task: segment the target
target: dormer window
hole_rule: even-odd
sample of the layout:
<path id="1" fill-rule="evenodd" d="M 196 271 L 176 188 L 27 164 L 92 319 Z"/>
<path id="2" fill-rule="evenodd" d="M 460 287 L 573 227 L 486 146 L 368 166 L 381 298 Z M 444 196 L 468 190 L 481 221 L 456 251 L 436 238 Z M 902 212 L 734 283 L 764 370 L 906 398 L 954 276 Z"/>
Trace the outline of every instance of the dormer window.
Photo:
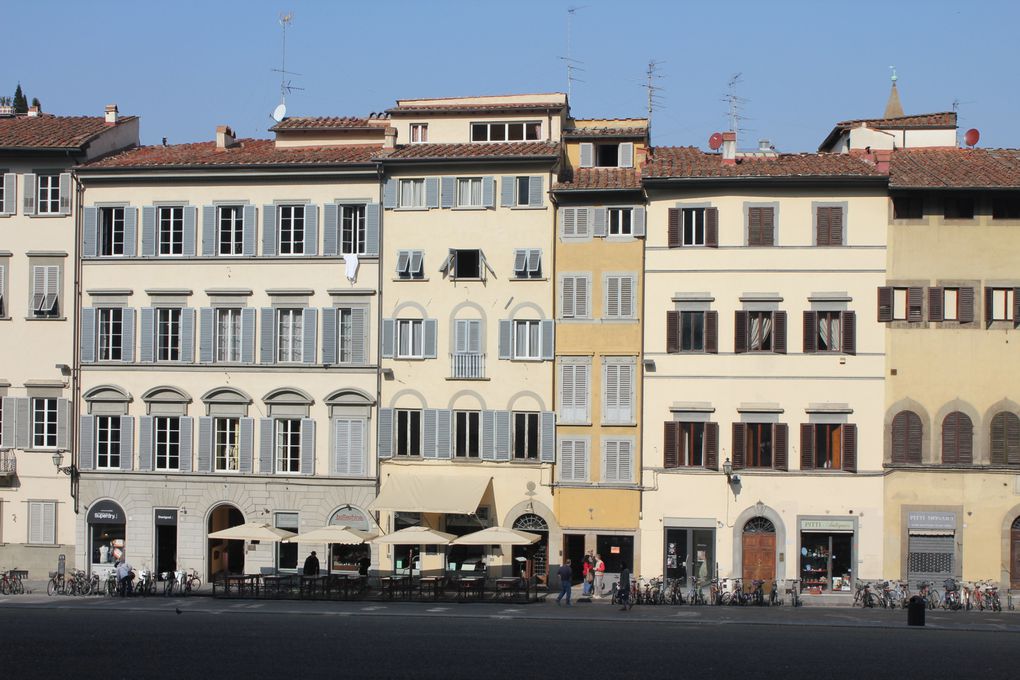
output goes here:
<path id="1" fill-rule="evenodd" d="M 534 141 L 541 140 L 541 122 L 494 122 L 490 123 L 471 123 L 471 141 L 476 142 Z"/>
<path id="2" fill-rule="evenodd" d="M 634 144 L 630 142 L 595 143 L 591 142 L 582 142 L 580 146 L 580 167 L 611 167 L 630 168 L 634 166 Z"/>
<path id="3" fill-rule="evenodd" d="M 415 144 L 428 142 L 428 127 L 427 123 L 410 123 L 410 143 Z"/>

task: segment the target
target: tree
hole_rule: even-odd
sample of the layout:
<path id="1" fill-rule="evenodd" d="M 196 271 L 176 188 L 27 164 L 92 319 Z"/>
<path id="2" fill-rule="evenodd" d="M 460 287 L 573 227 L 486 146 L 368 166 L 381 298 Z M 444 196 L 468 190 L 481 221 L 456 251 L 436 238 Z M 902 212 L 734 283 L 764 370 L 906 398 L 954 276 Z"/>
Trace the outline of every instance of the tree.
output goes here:
<path id="1" fill-rule="evenodd" d="M 41 113 L 42 111 L 41 103 L 37 97 L 33 97 L 31 105 L 34 107 Z"/>
<path id="2" fill-rule="evenodd" d="M 15 92 L 13 104 L 15 114 L 26 114 L 28 111 L 28 102 L 23 92 L 19 81 Z"/>

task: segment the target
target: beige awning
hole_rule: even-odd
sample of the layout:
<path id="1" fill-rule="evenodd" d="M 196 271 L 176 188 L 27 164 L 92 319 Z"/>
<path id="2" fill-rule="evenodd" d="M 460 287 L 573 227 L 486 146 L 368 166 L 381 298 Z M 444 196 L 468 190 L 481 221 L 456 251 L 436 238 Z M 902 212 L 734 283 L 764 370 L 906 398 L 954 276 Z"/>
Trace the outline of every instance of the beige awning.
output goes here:
<path id="1" fill-rule="evenodd" d="M 374 538 L 369 542 L 380 545 L 448 545 L 455 539 L 455 535 L 420 526 L 412 526 L 401 530 Z"/>
<path id="2" fill-rule="evenodd" d="M 295 536 L 294 532 L 273 527 L 266 523 L 250 522 L 208 534 L 208 539 L 259 541 L 275 542 Z"/>
<path id="3" fill-rule="evenodd" d="M 491 482 L 491 478 L 469 478 L 446 476 L 417 476 L 397 474 L 391 474 L 385 481 L 377 498 L 370 504 L 369 509 L 377 510 L 431 513 L 472 514 L 476 512 L 483 497 Z"/>
<path id="4" fill-rule="evenodd" d="M 357 530 L 344 526 L 331 525 L 311 530 L 283 540 L 284 543 L 310 543 L 343 544 L 355 545 L 365 543 L 376 536 L 375 533 Z"/>
<path id="5" fill-rule="evenodd" d="M 452 543 L 456 545 L 531 545 L 542 538 L 537 534 L 501 527 L 491 527 L 456 538 Z"/>

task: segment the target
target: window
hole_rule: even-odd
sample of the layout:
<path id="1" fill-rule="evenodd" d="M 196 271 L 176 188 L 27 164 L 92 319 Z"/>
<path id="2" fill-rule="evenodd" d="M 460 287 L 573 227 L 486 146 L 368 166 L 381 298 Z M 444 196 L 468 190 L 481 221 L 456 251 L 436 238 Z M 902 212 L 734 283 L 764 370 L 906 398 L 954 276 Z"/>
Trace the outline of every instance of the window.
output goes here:
<path id="1" fill-rule="evenodd" d="M 455 457 L 460 458 L 478 458 L 480 454 L 480 441 L 481 437 L 480 426 L 480 411 L 454 411 Z"/>
<path id="2" fill-rule="evenodd" d="M 620 148 L 618 144 L 600 144 L 596 146 L 596 167 L 620 167 Z"/>
<path id="3" fill-rule="evenodd" d="M 531 178 L 527 176 L 518 176 L 514 178 L 515 188 L 515 200 L 514 205 L 519 206 L 529 206 L 531 198 Z"/>
<path id="4" fill-rule="evenodd" d="M 818 330 L 817 351 L 822 352 L 841 352 L 842 346 L 841 313 L 838 311 L 819 311 L 817 315 Z"/>
<path id="5" fill-rule="evenodd" d="M 816 207 L 816 246 L 843 246 L 843 207 Z"/>
<path id="6" fill-rule="evenodd" d="M 634 275 L 628 274 L 624 275 L 606 275 L 605 280 L 605 300 L 604 317 L 611 319 L 629 319 L 634 318 L 634 295 L 636 284 L 636 279 Z"/>
<path id="7" fill-rule="evenodd" d="M 560 403 L 559 422 L 565 424 L 587 424 L 590 418 L 589 406 L 590 365 L 586 363 L 562 363 L 560 367 Z"/>
<path id="8" fill-rule="evenodd" d="M 275 419 L 275 473 L 300 473 L 301 443 L 301 419 Z"/>
<path id="9" fill-rule="evenodd" d="M 396 456 L 421 456 L 421 428 L 422 410 L 397 409 L 396 414 Z"/>
<path id="10" fill-rule="evenodd" d="M 475 249 L 451 249 L 446 260 L 440 270 L 455 279 L 483 279 L 484 269 L 488 266 L 482 251 Z"/>
<path id="11" fill-rule="evenodd" d="M 277 361 L 281 363 L 301 363 L 303 359 L 303 309 L 297 308 L 277 310 Z"/>
<path id="12" fill-rule="evenodd" d="M 706 208 L 685 208 L 680 211 L 681 217 L 682 241 L 682 246 L 703 246 L 706 244 L 705 233 L 705 228 Z"/>
<path id="13" fill-rule="evenodd" d="M 1020 219 L 1020 196 L 1011 194 L 1007 195 L 997 195 L 992 197 L 992 218 L 997 220 L 1000 219 L 1008 219 L 1015 220 Z"/>
<path id="14" fill-rule="evenodd" d="M 540 320 L 513 320 L 514 339 L 513 354 L 513 359 L 541 359 L 541 346 Z"/>
<path id="15" fill-rule="evenodd" d="M 585 319 L 590 318 L 589 298 L 590 284 L 590 275 L 579 274 L 581 275 L 564 275 L 561 279 L 561 318 L 568 319 Z"/>
<path id="16" fill-rule="evenodd" d="M 410 123 L 410 143 L 428 143 L 428 123 Z"/>
<path id="17" fill-rule="evenodd" d="M 608 232 L 610 236 L 627 236 L 632 235 L 632 224 L 633 208 L 608 208 Z"/>
<path id="18" fill-rule="evenodd" d="M 484 378 L 484 358 L 482 338 L 482 319 L 457 319 L 454 323 L 454 343 L 452 361 L 452 377 L 461 379 Z"/>
<path id="19" fill-rule="evenodd" d="M 243 254 L 243 206 L 218 206 L 218 251 L 220 255 L 234 256 Z"/>
<path id="20" fill-rule="evenodd" d="M 157 308 L 156 313 L 156 361 L 181 361 L 181 322 L 182 310 L 178 308 Z"/>
<path id="21" fill-rule="evenodd" d="M 121 207 L 105 207 L 98 210 L 99 223 L 99 255 L 104 256 L 121 256 L 125 254 L 125 210 Z"/>
<path id="22" fill-rule="evenodd" d="M 775 209 L 771 207 L 749 207 L 747 211 L 748 229 L 748 246 L 773 246 L 775 242 L 775 226 L 774 221 Z"/>
<path id="23" fill-rule="evenodd" d="M 60 281 L 60 267 L 53 265 L 32 265 L 32 313 L 34 318 L 58 318 L 61 312 L 59 303 Z"/>
<path id="24" fill-rule="evenodd" d="M 29 518 L 28 543 L 33 544 L 55 544 L 55 529 L 56 503 L 51 501 L 42 502 L 34 501 L 28 503 Z"/>
<path id="25" fill-rule="evenodd" d="M 215 310 L 216 318 L 215 340 L 216 344 L 216 362 L 241 362 L 241 339 L 242 333 L 241 318 L 242 312 L 240 308 L 219 308 Z"/>
<path id="26" fill-rule="evenodd" d="M 702 467 L 705 463 L 705 441 L 706 423 L 698 422 L 679 422 L 675 424 L 677 432 L 677 455 L 675 460 L 665 460 L 665 467 Z"/>
<path id="27" fill-rule="evenodd" d="M 96 416 L 96 469 L 120 469 L 121 438 L 120 416 Z"/>
<path id="28" fill-rule="evenodd" d="M 582 482 L 588 480 L 588 441 L 583 439 L 565 439 L 560 441 L 560 457 L 559 464 L 561 481 L 568 482 Z"/>
<path id="29" fill-rule="evenodd" d="M 275 542 L 276 550 L 276 563 L 277 569 L 294 570 L 298 569 L 299 547 L 298 543 L 284 543 L 279 541 Z M 276 528 L 282 529 L 296 533 L 300 531 L 299 520 L 299 513 L 275 513 L 274 523 Z"/>
<path id="30" fill-rule="evenodd" d="M 542 277 L 541 256 L 542 252 L 541 249 L 515 249 L 514 254 L 514 277 L 517 279 L 537 279 Z"/>
<path id="31" fill-rule="evenodd" d="M 633 479 L 633 454 L 634 442 L 629 439 L 608 439 L 603 441 L 603 469 L 602 482 L 631 483 Z"/>
<path id="32" fill-rule="evenodd" d="M 923 428 L 921 419 L 917 414 L 911 411 L 901 411 L 893 418 L 891 439 L 892 449 L 891 455 L 893 464 L 920 464 L 922 460 L 922 440 Z"/>
<path id="33" fill-rule="evenodd" d="M 538 458 L 539 454 L 540 429 L 539 420 L 539 413 L 533 412 L 513 412 L 512 416 L 513 422 L 513 453 L 514 459 L 525 460 L 533 460 Z"/>
<path id="34" fill-rule="evenodd" d="M 341 232 L 341 254 L 366 254 L 366 205 L 340 205 L 339 210 L 339 220 Z"/>
<path id="35" fill-rule="evenodd" d="M 425 208 L 425 181 L 422 177 L 417 179 L 400 179 L 398 185 L 399 207 L 404 208 Z"/>
<path id="36" fill-rule="evenodd" d="M 804 470 L 841 470 L 849 472 L 857 472 L 856 425 L 844 423 L 819 423 L 801 424 L 801 434 L 800 467 Z M 777 452 L 782 449 L 783 465 L 777 463 L 776 468 L 785 469 L 786 446 L 784 434 L 782 446 L 777 445 Z"/>
<path id="37" fill-rule="evenodd" d="M 986 320 L 990 322 L 993 321 L 1008 321 L 1012 322 L 1016 321 L 1014 315 L 1016 296 L 1016 291 L 1012 288 L 998 288 L 994 289 L 986 289 Z"/>
<path id="38" fill-rule="evenodd" d="M 944 419 L 942 426 L 942 464 L 957 464 L 968 465 L 973 462 L 973 426 L 970 417 L 959 411 L 948 414 Z"/>
<path id="39" fill-rule="evenodd" d="M 423 260 L 423 251 L 419 250 L 400 250 L 398 253 L 396 270 L 398 278 L 403 279 L 424 279 Z"/>
<path id="40" fill-rule="evenodd" d="M 1013 466 L 1020 465 L 1020 417 L 1010 412 L 999 412 L 992 419 L 990 429 L 990 462 L 994 465 L 1009 465 Z"/>
<path id="41" fill-rule="evenodd" d="M 942 288 L 943 302 L 943 320 L 948 321 L 954 321 L 959 320 L 959 315 L 960 289 L 956 288 Z"/>
<path id="42" fill-rule="evenodd" d="M 604 397 L 602 419 L 604 424 L 631 424 L 635 421 L 634 408 L 634 365 L 630 363 L 624 363 L 616 361 L 606 361 L 604 368 L 604 382 L 603 393 Z"/>
<path id="43" fill-rule="evenodd" d="M 482 198 L 482 177 L 474 178 L 457 178 L 457 200 L 456 205 L 459 207 L 482 207 L 483 203 Z"/>
<path id="44" fill-rule="evenodd" d="M 471 138 L 473 142 L 533 141 L 541 139 L 541 122 L 495 122 L 493 123 L 471 123 Z"/>
<path id="45" fill-rule="evenodd" d="M 892 320 L 906 320 L 908 317 L 908 288 L 893 288 Z"/>
<path id="46" fill-rule="evenodd" d="M 49 448 L 56 448 L 58 439 L 57 409 L 58 400 L 54 398 L 34 398 L 31 400 L 33 417 L 33 429 L 32 448 L 38 449 Z"/>
<path id="47" fill-rule="evenodd" d="M 832 424 L 816 423 L 814 427 L 814 468 L 819 469 L 842 469 L 842 424 Z"/>
<path id="48" fill-rule="evenodd" d="M 158 208 L 158 237 L 157 254 L 162 255 L 183 255 L 183 230 L 184 208 L 163 206 Z"/>
<path id="49" fill-rule="evenodd" d="M 744 451 L 744 466 L 751 468 L 773 468 L 773 423 L 744 423 L 745 430 Z"/>
<path id="50" fill-rule="evenodd" d="M 963 195 L 945 195 L 943 201 L 944 219 L 973 219 L 975 212 L 975 201 L 973 196 Z"/>
<path id="51" fill-rule="evenodd" d="M 747 351 L 754 352 L 754 351 L 769 352 L 773 351 L 773 311 L 748 311 L 747 316 Z"/>
<path id="52" fill-rule="evenodd" d="M 279 221 L 278 230 L 280 242 L 279 255 L 299 255 L 304 254 L 305 226 L 305 205 L 283 205 L 278 207 L 277 212 Z"/>
<path id="53" fill-rule="evenodd" d="M 397 358 L 423 358 L 423 320 L 415 320 L 401 319 L 396 321 L 397 341 Z"/>
<path id="54" fill-rule="evenodd" d="M 59 174 L 37 174 L 37 214 L 60 214 L 60 199 Z"/>
<path id="55" fill-rule="evenodd" d="M 97 357 L 99 361 L 121 361 L 123 356 L 123 308 L 99 308 L 97 312 Z"/>
<path id="56" fill-rule="evenodd" d="M 353 363 L 353 349 L 354 339 L 353 316 L 353 309 L 341 307 L 337 309 L 337 331 L 338 335 L 337 352 L 337 361 L 342 364 L 347 363 Z"/>
<path id="57" fill-rule="evenodd" d="M 595 209 L 580 207 L 581 208 L 569 207 L 560 208 L 561 237 L 566 238 L 586 238 L 590 236 L 592 223 Z"/>
<path id="58" fill-rule="evenodd" d="M 922 219 L 924 215 L 924 198 L 921 196 L 897 196 L 893 198 L 893 213 L 894 219 Z"/>
<path id="59" fill-rule="evenodd" d="M 14 200 L 13 195 L 8 197 L 7 193 L 8 183 L 13 187 L 16 180 L 14 175 L 10 173 L 4 173 L 0 172 L 0 215 L 11 214 L 13 213 L 8 203 L 13 204 Z"/>
<path id="60" fill-rule="evenodd" d="M 218 472 L 224 471 L 233 472 L 239 470 L 240 456 L 240 418 L 232 417 L 219 417 L 214 420 L 214 470 Z"/>
<path id="61" fill-rule="evenodd" d="M 178 470 L 180 466 L 181 442 L 180 417 L 154 417 L 155 470 Z"/>
<path id="62" fill-rule="evenodd" d="M 705 350 L 705 312 L 701 311 L 680 311 L 680 351 L 685 352 L 701 352 Z"/>

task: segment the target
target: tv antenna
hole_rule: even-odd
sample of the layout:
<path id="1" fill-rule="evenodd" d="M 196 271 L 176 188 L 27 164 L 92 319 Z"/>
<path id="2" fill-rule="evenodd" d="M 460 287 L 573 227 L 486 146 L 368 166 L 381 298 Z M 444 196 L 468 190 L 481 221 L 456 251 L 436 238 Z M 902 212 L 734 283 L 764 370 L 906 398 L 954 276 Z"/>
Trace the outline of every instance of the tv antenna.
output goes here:
<path id="1" fill-rule="evenodd" d="M 958 98 L 954 98 L 952 102 L 952 111 L 959 117 L 959 113 L 961 106 L 975 103 L 975 101 L 962 101 Z M 959 146 L 960 138 L 960 127 L 957 123 L 956 132 L 956 145 Z M 968 145 L 973 146 L 973 143 Z"/>
<path id="2" fill-rule="evenodd" d="M 565 63 L 567 71 L 567 85 L 568 103 L 572 92 L 572 86 L 574 82 L 585 82 L 575 76 L 575 72 L 585 70 L 579 66 L 585 62 L 571 58 L 571 32 L 573 19 L 577 11 L 583 9 L 588 6 L 572 6 L 567 9 L 566 38 L 566 55 L 559 58 Z"/>
<path id="3" fill-rule="evenodd" d="M 737 86 L 743 83 L 742 77 L 742 73 L 738 72 L 731 77 L 727 85 L 728 91 L 722 100 L 728 104 L 728 116 L 731 131 L 736 132 L 742 131 L 739 127 L 741 121 L 747 119 L 742 114 L 742 110 L 749 100 L 736 94 L 737 90 Z"/>
<path id="4" fill-rule="evenodd" d="M 656 81 L 665 77 L 659 73 L 659 66 L 665 63 L 665 61 L 649 60 L 646 71 L 646 81 L 642 86 L 647 90 L 647 103 L 648 133 L 650 138 L 653 112 L 664 107 L 662 97 L 658 94 L 665 89 L 654 84 Z"/>
<path id="5" fill-rule="evenodd" d="M 272 70 L 281 74 L 280 90 L 281 96 L 281 102 L 273 112 L 272 117 L 276 122 L 282 121 L 286 114 L 286 96 L 296 90 L 301 92 L 305 88 L 294 86 L 288 76 L 300 76 L 300 73 L 292 72 L 286 70 L 286 40 L 287 28 L 294 21 L 294 16 L 293 12 L 284 12 L 279 15 L 279 20 L 282 30 L 282 47 L 281 68 Z"/>

